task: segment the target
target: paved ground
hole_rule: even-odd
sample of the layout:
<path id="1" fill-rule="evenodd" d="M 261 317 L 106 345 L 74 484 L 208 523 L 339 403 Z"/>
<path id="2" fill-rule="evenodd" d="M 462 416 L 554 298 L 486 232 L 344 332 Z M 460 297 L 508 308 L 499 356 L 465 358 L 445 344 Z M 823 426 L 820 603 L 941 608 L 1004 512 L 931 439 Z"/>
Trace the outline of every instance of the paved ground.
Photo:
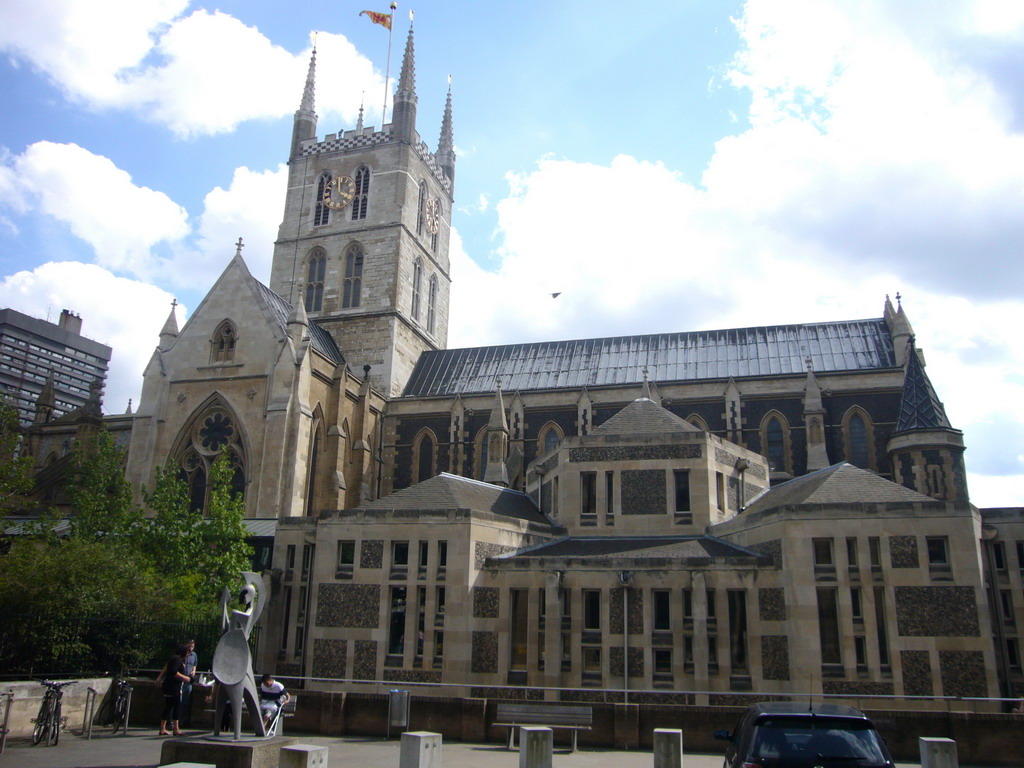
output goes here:
<path id="1" fill-rule="evenodd" d="M 154 768 L 160 764 L 161 746 L 165 740 L 150 730 L 132 729 L 127 736 L 94 735 L 90 741 L 68 731 L 62 734 L 59 745 L 51 747 L 42 744 L 34 747 L 27 741 L 8 741 L 6 752 L 0 756 L 0 768 Z M 377 738 L 335 738 L 316 736 L 301 736 L 299 742 L 329 747 L 329 767 L 399 768 L 399 743 L 397 739 L 387 741 Z M 518 768 L 518 753 L 496 744 L 479 744 L 445 742 L 442 747 L 442 763 L 445 768 Z M 554 768 L 651 768 L 653 762 L 651 752 L 585 749 L 572 754 L 556 750 L 553 761 Z M 721 768 L 721 755 L 685 754 L 684 768 Z M 915 763 L 899 763 L 898 768 L 915 768 Z M 200 738 L 202 731 L 191 731 L 191 738 Z"/>

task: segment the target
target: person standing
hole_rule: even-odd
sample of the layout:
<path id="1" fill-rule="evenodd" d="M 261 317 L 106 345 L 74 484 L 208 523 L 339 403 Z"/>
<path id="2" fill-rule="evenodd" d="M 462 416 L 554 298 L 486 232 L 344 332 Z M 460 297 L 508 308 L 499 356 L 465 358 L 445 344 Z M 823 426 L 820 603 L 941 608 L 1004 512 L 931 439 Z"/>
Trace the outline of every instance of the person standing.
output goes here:
<path id="1" fill-rule="evenodd" d="M 159 735 L 182 735 L 178 725 L 182 684 L 190 679 L 184 673 L 184 665 L 185 657 L 188 652 L 187 646 L 183 645 L 178 647 L 177 651 L 171 656 L 157 680 L 161 685 L 164 698 L 164 707 L 160 722 Z M 173 731 L 166 731 L 169 723 Z"/>
<path id="2" fill-rule="evenodd" d="M 182 683 L 180 707 L 180 726 L 186 728 L 191 726 L 191 696 L 197 668 L 198 658 L 195 652 L 195 640 L 189 640 L 184 644 L 187 651 L 184 657 L 184 674 L 188 677 L 188 681 Z"/>

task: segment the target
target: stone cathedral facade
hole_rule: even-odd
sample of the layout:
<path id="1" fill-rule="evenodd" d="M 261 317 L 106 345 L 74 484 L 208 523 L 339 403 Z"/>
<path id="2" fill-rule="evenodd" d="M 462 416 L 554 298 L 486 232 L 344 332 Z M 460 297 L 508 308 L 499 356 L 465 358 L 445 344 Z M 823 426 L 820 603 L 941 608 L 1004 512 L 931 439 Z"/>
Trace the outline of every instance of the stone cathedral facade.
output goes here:
<path id="1" fill-rule="evenodd" d="M 905 309 L 885 298 L 881 318 L 448 350 L 447 346 L 455 162 L 451 93 L 443 106 L 436 150 L 421 141 L 410 28 L 390 124 L 317 136 L 314 53 L 294 124 L 286 201 L 268 287 L 250 275 L 240 248 L 183 328 L 170 315 L 146 372 L 138 411 L 106 420 L 129 450 L 128 474 L 138 487 L 152 483 L 157 467 L 173 467 L 188 481 L 193 505 L 204 505 L 209 462 L 228 452 L 255 537 L 267 543 L 265 566 L 273 591 L 258 666 L 320 689 L 359 689 L 360 681 L 457 684 L 460 694 L 555 700 L 622 700 L 709 703 L 739 692 L 1006 697 L 1024 692 L 1019 628 L 1024 620 L 1024 515 L 1020 509 L 978 510 L 968 498 L 962 433 L 951 426 L 927 373 Z M 77 416 L 34 425 L 30 444 L 41 469 L 52 472 Z"/>

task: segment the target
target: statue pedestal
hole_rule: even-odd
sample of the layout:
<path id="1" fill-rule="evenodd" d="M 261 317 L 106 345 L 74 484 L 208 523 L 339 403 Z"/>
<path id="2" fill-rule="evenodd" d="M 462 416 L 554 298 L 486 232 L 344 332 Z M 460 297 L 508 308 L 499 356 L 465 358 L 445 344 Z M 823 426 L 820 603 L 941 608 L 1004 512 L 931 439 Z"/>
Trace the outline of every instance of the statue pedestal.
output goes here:
<path id="1" fill-rule="evenodd" d="M 249 738 L 236 741 L 229 737 L 206 738 L 202 737 L 170 739 L 163 742 L 160 761 L 162 765 L 178 762 L 186 762 L 214 764 L 220 768 L 277 768 L 280 761 L 280 751 L 282 747 L 297 744 L 297 738 L 277 737 L 269 739 Z"/>

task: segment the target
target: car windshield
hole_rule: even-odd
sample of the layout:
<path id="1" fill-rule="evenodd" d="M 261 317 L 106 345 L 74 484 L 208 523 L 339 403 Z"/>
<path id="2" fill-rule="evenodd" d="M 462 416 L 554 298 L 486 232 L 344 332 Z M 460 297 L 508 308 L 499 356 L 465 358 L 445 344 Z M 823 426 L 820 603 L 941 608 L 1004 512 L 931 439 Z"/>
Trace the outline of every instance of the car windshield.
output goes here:
<path id="1" fill-rule="evenodd" d="M 874 728 L 867 721 L 822 717 L 799 717 L 771 716 L 760 719 L 756 724 L 749 755 L 765 767 L 828 764 L 847 764 L 851 766 L 886 765 L 888 758 Z"/>

